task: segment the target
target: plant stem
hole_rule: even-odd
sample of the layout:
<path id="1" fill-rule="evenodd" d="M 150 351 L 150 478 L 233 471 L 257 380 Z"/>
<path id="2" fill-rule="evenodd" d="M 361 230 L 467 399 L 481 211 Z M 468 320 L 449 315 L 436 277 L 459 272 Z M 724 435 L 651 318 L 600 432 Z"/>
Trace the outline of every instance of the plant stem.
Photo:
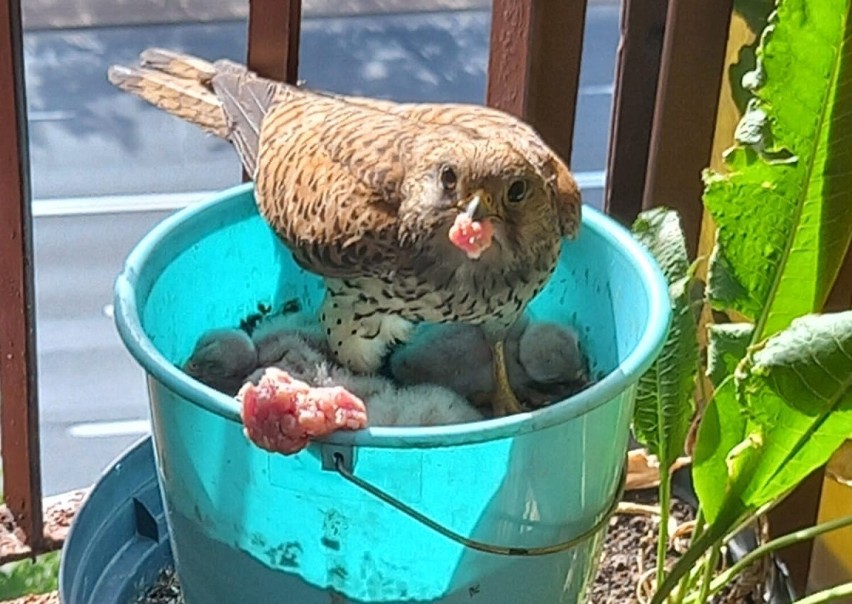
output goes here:
<path id="1" fill-rule="evenodd" d="M 700 588 L 698 600 L 699 604 L 706 604 L 710 593 L 710 586 L 713 574 L 717 566 L 719 557 L 721 550 L 721 544 L 717 542 L 713 545 L 704 561 L 704 573 Z"/>
<path id="2" fill-rule="evenodd" d="M 687 573 L 682 578 L 674 595 L 673 604 L 682 604 L 687 594 L 692 587 L 696 576 L 694 573 Z M 695 525 L 689 541 L 690 548 L 705 527 L 703 511 L 699 502 L 696 512 Z"/>
<path id="3" fill-rule="evenodd" d="M 700 501 L 699 501 L 696 513 L 695 522 L 695 526 L 693 530 L 692 534 L 690 538 L 690 547 L 705 529 L 706 523 Z"/>
<path id="4" fill-rule="evenodd" d="M 689 574 L 702 555 L 710 548 L 716 546 L 726 533 L 728 528 L 733 525 L 734 521 L 728 519 L 728 511 L 723 509 L 716 523 L 708 525 L 699 537 L 692 543 L 690 547 L 679 559 L 668 573 L 662 585 L 658 585 L 656 590 L 652 597 L 650 604 L 664 604 L 670 594 L 678 585 L 683 576 Z"/>
<path id="5" fill-rule="evenodd" d="M 754 562 L 760 558 L 779 549 L 813 538 L 821 534 L 837 530 L 852 525 L 852 515 L 850 515 L 800 530 L 770 541 L 754 549 L 712 581 L 710 593 L 714 594 L 720 590 Z"/>
<path id="6" fill-rule="evenodd" d="M 694 587 L 696 582 L 703 573 L 701 571 L 703 570 L 701 564 L 699 563 L 688 573 L 683 576 L 677 590 L 674 594 L 674 598 L 672 604 L 683 604 L 684 600 Z M 690 599 L 694 600 L 694 596 Z"/>
<path id="7" fill-rule="evenodd" d="M 670 510 L 671 475 L 669 468 L 660 468 L 661 472 L 659 488 L 660 511 L 660 522 L 657 541 L 657 558 L 656 585 L 660 585 L 664 581 L 666 557 L 668 547 L 668 525 Z"/>
<path id="8" fill-rule="evenodd" d="M 852 595 L 852 582 L 849 582 L 818 592 L 807 597 L 796 601 L 794 604 L 821 604 L 839 599 L 848 596 Z"/>
<path id="9" fill-rule="evenodd" d="M 710 585 L 709 595 L 714 595 L 727 585 L 737 576 L 757 560 L 768 554 L 788 546 L 813 538 L 822 534 L 843 528 L 852 525 L 852 515 L 850 515 L 810 527 L 778 538 L 768 542 L 754 549 L 726 570 L 713 579 Z M 702 601 L 691 597 L 685 601 L 691 604 Z"/>

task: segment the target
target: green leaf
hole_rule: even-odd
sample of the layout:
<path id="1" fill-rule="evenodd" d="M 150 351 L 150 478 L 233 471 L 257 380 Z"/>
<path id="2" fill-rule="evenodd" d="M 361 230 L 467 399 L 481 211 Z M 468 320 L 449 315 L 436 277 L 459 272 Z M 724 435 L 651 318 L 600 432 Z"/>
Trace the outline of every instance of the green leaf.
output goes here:
<path id="1" fill-rule="evenodd" d="M 668 282 L 672 308 L 672 321 L 666 341 L 658 359 L 639 381 L 634 416 L 634 430 L 637 440 L 659 459 L 662 467 L 668 467 L 683 453 L 685 440 L 693 413 L 693 395 L 698 364 L 698 352 L 696 334 L 696 317 L 692 310 L 692 297 L 690 267 L 685 242 L 677 213 L 666 208 L 657 208 L 640 214 L 632 228 L 636 237 L 656 258 Z"/>
<path id="2" fill-rule="evenodd" d="M 708 327 L 707 374 L 714 386 L 718 387 L 726 377 L 733 374 L 739 362 L 745 357 L 752 335 L 754 326 L 747 323 L 728 323 L 726 324 L 713 324 Z"/>
<path id="3" fill-rule="evenodd" d="M 746 447 L 753 442 L 748 433 L 748 420 L 738 400 L 734 381 L 731 377 L 719 386 L 712 401 L 706 407 L 699 426 L 693 456 L 693 482 L 706 520 L 711 524 L 717 521 L 722 510 L 727 506 L 736 505 L 741 513 L 747 510 L 742 501 L 742 493 L 745 487 L 739 482 L 742 474 L 732 474 L 732 470 L 743 470 L 744 464 L 737 461 L 738 454 L 741 461 Z"/>
<path id="4" fill-rule="evenodd" d="M 39 556 L 35 561 L 29 560 L 23 560 L 6 564 L 0 567 L 0 601 L 12 600 L 31 594 L 40 594 L 56 590 L 58 583 L 58 574 L 60 563 L 60 552 L 52 552 Z"/>
<path id="5" fill-rule="evenodd" d="M 807 316 L 793 321 L 789 328 L 769 339 L 739 366 L 736 376 L 727 380 L 719 387 L 700 424 L 694 455 L 693 480 L 706 517 L 713 524 L 723 510 L 741 512 L 754 510 L 782 496 L 828 459 L 852 433 L 852 310 L 842 313 Z"/>
<path id="6" fill-rule="evenodd" d="M 750 425 L 764 434 L 760 456 L 744 494 L 744 499 L 750 506 L 760 506 L 780 496 L 795 486 L 811 472 L 826 462 L 847 438 L 852 437 L 852 310 L 848 312 L 807 316 L 793 321 L 791 327 L 772 338 L 748 360 L 740 385 L 750 418 Z"/>
<path id="7" fill-rule="evenodd" d="M 632 227 L 633 236 L 653 254 L 669 284 L 687 276 L 690 270 L 690 263 L 684 237 L 677 212 L 668 208 L 659 207 L 640 213 Z"/>
<path id="8" fill-rule="evenodd" d="M 755 339 L 762 339 L 783 330 L 794 318 L 822 308 L 852 238 L 852 153 L 852 35 L 849 18 L 849 0 L 781 0 L 762 38 L 757 71 L 749 79 L 755 94 L 738 129 L 738 145 L 725 154 L 725 173 L 705 171 L 705 204 L 718 228 L 716 249 L 707 286 L 714 307 L 738 311 L 756 323 Z"/>

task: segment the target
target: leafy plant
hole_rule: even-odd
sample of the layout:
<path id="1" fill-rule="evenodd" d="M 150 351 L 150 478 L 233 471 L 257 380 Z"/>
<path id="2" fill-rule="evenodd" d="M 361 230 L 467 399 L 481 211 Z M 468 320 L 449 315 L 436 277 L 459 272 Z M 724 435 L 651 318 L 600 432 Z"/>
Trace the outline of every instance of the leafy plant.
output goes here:
<path id="1" fill-rule="evenodd" d="M 730 571 L 714 579 L 717 562 L 726 539 L 778 502 L 852 435 L 852 312 L 817 315 L 825 303 L 852 240 L 852 29 L 849 0 L 779 0 L 757 47 L 757 69 L 745 79 L 751 97 L 737 130 L 735 146 L 726 152 L 723 172 L 706 171 L 704 203 L 717 228 L 715 246 L 712 250 L 704 302 L 719 315 L 735 319 L 709 323 L 706 370 L 713 391 L 699 394 L 702 413 L 693 451 L 693 478 L 700 505 L 692 545 L 669 573 L 660 562 L 653 604 L 660 604 L 671 596 L 677 601 L 704 602 L 736 575 Z M 641 383 L 633 427 L 638 437 L 666 469 L 683 448 L 685 419 L 692 415 L 692 387 L 698 371 L 698 346 L 688 292 L 691 275 L 676 217 L 671 211 L 659 209 L 641 215 L 634 226 L 635 235 L 658 257 L 670 284 L 674 323 L 662 355 Z M 668 507 L 668 476 L 661 477 L 660 505 Z M 838 526 L 818 526 L 796 537 L 801 539 Z M 664 555 L 667 544 L 665 528 L 661 528 L 659 551 Z M 760 550 L 765 554 L 778 544 L 770 542 Z"/>
<path id="2" fill-rule="evenodd" d="M 56 590 L 58 585 L 58 575 L 60 560 L 58 551 L 39 556 L 35 561 L 25 560 L 9 563 L 0 567 L 0 601 L 10 600 L 30 594 L 41 594 Z"/>

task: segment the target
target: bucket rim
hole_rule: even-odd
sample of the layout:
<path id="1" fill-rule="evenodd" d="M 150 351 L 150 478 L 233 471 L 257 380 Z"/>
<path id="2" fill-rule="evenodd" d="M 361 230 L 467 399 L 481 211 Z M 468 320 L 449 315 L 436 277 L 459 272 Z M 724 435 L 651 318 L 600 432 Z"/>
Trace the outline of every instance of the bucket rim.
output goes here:
<path id="1" fill-rule="evenodd" d="M 636 268 L 645 287 L 642 293 L 648 300 L 649 314 L 646 329 L 635 347 L 619 365 L 596 383 L 564 400 L 539 409 L 505 417 L 444 426 L 424 427 L 370 427 L 355 431 L 339 431 L 314 442 L 340 445 L 385 448 L 422 448 L 466 445 L 507 438 L 551 427 L 586 414 L 630 389 L 657 358 L 667 336 L 671 313 L 667 283 L 654 258 L 625 228 L 598 210 L 585 206 L 582 211 L 582 228 L 591 229 L 624 255 Z M 232 207 L 244 203 L 244 196 L 252 194 L 254 183 L 248 182 L 224 190 L 203 201 L 176 212 L 151 229 L 133 248 L 116 280 L 114 293 L 115 323 L 124 345 L 149 376 L 182 398 L 241 426 L 240 407 L 236 400 L 193 379 L 169 361 L 159 352 L 142 327 L 136 287 L 144 266 L 156 256 L 158 247 L 166 240 L 187 229 L 187 225 L 211 213 L 224 214 Z"/>

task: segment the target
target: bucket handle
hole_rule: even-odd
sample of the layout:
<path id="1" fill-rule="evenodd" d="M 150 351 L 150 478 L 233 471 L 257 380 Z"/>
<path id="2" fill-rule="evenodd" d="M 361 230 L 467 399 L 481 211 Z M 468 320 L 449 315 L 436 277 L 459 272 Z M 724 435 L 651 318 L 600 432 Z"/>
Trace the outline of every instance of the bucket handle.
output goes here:
<path id="1" fill-rule="evenodd" d="M 511 556 L 539 556 L 558 553 L 574 547 L 586 541 L 602 529 L 616 510 L 623 494 L 626 481 L 627 463 L 623 466 L 618 489 L 606 511 L 595 524 L 572 539 L 551 545 L 539 547 L 516 547 L 496 545 L 473 540 L 459 534 L 431 519 L 367 481 L 354 475 L 351 470 L 352 464 L 340 450 L 331 452 L 333 469 L 346 480 L 388 504 L 441 535 L 471 549 L 492 554 Z"/>

